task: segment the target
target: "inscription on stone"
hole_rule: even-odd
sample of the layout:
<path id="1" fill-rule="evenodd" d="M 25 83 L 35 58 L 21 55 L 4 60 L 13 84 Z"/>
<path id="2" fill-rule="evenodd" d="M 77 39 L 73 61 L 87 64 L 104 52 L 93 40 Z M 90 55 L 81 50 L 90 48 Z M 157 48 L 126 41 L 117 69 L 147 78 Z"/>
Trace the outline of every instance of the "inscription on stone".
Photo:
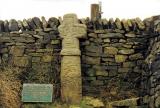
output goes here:
<path id="1" fill-rule="evenodd" d="M 22 97 L 22 101 L 25 102 L 52 102 L 52 101 L 53 85 L 51 84 L 23 84 Z"/>

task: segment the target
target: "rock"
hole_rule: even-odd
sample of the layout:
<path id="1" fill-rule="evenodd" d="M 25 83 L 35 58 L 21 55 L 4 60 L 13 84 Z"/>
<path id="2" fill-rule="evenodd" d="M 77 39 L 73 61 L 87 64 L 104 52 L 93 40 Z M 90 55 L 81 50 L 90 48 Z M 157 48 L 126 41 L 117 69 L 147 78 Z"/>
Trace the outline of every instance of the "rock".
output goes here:
<path id="1" fill-rule="evenodd" d="M 0 53 L 8 53 L 8 48 L 1 48 L 0 51 Z"/>
<path id="2" fill-rule="evenodd" d="M 131 71 L 131 68 L 118 68 L 118 72 L 121 73 L 126 73 Z"/>
<path id="3" fill-rule="evenodd" d="M 137 17 L 135 20 L 137 24 L 139 29 L 142 30 L 146 29 L 145 28 L 145 26 L 143 22 L 140 18 Z"/>
<path id="4" fill-rule="evenodd" d="M 59 25 L 60 24 L 58 19 L 54 17 L 50 17 L 52 18 L 49 18 L 48 23 L 49 27 L 56 29 Z"/>
<path id="5" fill-rule="evenodd" d="M 130 108 L 137 108 L 138 100 L 140 98 L 132 98 L 130 99 L 121 100 L 117 101 L 113 101 L 108 103 L 107 108 L 113 108 L 114 106 L 122 108 L 121 107 L 123 108 L 124 106 Z"/>
<path id="6" fill-rule="evenodd" d="M 24 30 L 23 24 L 22 21 L 18 20 L 18 22 L 17 20 L 18 26 L 20 30 Z"/>
<path id="7" fill-rule="evenodd" d="M 115 19 L 111 18 L 109 20 L 109 28 L 111 29 L 115 29 L 115 25 L 114 20 Z"/>
<path id="8" fill-rule="evenodd" d="M 102 47 L 94 45 L 95 44 L 91 44 L 91 45 L 85 47 L 85 50 L 90 52 L 94 52 L 97 53 L 95 52 L 102 53 Z"/>
<path id="9" fill-rule="evenodd" d="M 43 55 L 41 61 L 44 62 L 51 62 L 53 60 L 53 56 L 49 55 Z"/>
<path id="10" fill-rule="evenodd" d="M 115 59 L 113 58 L 102 58 L 102 61 L 107 62 L 115 62 Z"/>
<path id="11" fill-rule="evenodd" d="M 135 62 L 124 62 L 123 65 L 124 68 L 128 68 L 129 66 L 129 68 L 134 67 L 136 66 Z"/>
<path id="12" fill-rule="evenodd" d="M 104 107 L 104 104 L 100 99 L 91 97 L 84 97 L 82 101 L 83 102 L 84 102 L 88 105 L 93 106 L 93 108 L 99 108 Z"/>
<path id="13" fill-rule="evenodd" d="M 130 28 L 132 28 L 132 23 L 130 19 L 127 19 L 127 23 Z"/>
<path id="14" fill-rule="evenodd" d="M 124 28 L 127 32 L 130 31 L 127 21 L 124 19 L 122 19 L 122 23 Z"/>
<path id="15" fill-rule="evenodd" d="M 134 49 L 122 49 L 121 51 L 120 49 L 118 53 L 128 55 L 129 54 L 133 54 L 134 53 Z"/>
<path id="16" fill-rule="evenodd" d="M 157 108 L 160 107 L 160 96 L 158 96 L 155 101 L 155 105 Z"/>
<path id="17" fill-rule="evenodd" d="M 116 55 L 118 53 L 118 49 L 114 47 L 104 47 L 104 52 L 105 54 Z"/>
<path id="18" fill-rule="evenodd" d="M 128 33 L 124 35 L 127 37 L 135 37 L 137 36 L 133 33 Z"/>
<path id="19" fill-rule="evenodd" d="M 24 46 L 12 46 L 10 50 L 10 54 L 12 54 L 14 56 L 23 56 L 24 52 Z"/>
<path id="20" fill-rule="evenodd" d="M 70 105 L 69 108 L 82 108 L 80 106 L 72 105 Z"/>
<path id="21" fill-rule="evenodd" d="M 99 34 L 97 35 L 101 38 L 124 38 L 124 36 L 120 33 L 107 33 L 105 34 Z"/>
<path id="22" fill-rule="evenodd" d="M 34 22 L 30 17 L 27 21 L 27 22 L 30 27 L 30 29 L 35 30 L 36 28 L 36 26 Z"/>
<path id="23" fill-rule="evenodd" d="M 110 43 L 111 42 L 110 39 L 103 39 L 103 42 L 106 43 Z"/>
<path id="24" fill-rule="evenodd" d="M 97 38 L 97 34 L 95 33 L 90 33 L 89 32 L 88 37 Z"/>
<path id="25" fill-rule="evenodd" d="M 87 76 L 92 77 L 96 75 L 96 71 L 95 70 L 91 68 L 92 69 L 88 69 L 85 73 Z"/>
<path id="26" fill-rule="evenodd" d="M 128 44 L 125 44 L 121 45 L 125 48 L 129 48 L 127 49 L 132 48 L 132 45 Z"/>
<path id="27" fill-rule="evenodd" d="M 100 80 L 93 80 L 95 81 L 91 81 L 91 85 L 96 86 L 100 86 L 104 85 L 104 82 Z"/>
<path id="28" fill-rule="evenodd" d="M 11 19 L 9 22 L 9 30 L 12 31 L 18 31 L 19 30 L 17 21 L 15 19 Z"/>
<path id="29" fill-rule="evenodd" d="M 102 19 L 102 23 L 105 27 L 106 26 L 108 25 L 108 20 L 106 19 Z"/>
<path id="30" fill-rule="evenodd" d="M 125 55 L 115 55 L 115 61 L 118 63 L 125 62 L 127 58 L 127 56 Z"/>
<path id="31" fill-rule="evenodd" d="M 136 60 L 143 59 L 144 58 L 142 54 L 140 53 L 135 53 L 137 54 L 130 55 L 129 58 L 131 60 Z"/>
<path id="32" fill-rule="evenodd" d="M 13 60 L 13 65 L 21 67 L 28 67 L 29 65 L 29 57 L 25 56 L 21 57 L 14 57 Z"/>
<path id="33" fill-rule="evenodd" d="M 96 76 L 109 76 L 108 72 L 104 70 L 97 70 L 96 72 Z"/>
<path id="34" fill-rule="evenodd" d="M 4 23 L 4 30 L 5 32 L 9 32 L 9 24 L 7 20 L 5 20 Z"/>
<path id="35" fill-rule="evenodd" d="M 25 20 L 24 18 L 22 23 L 25 29 L 29 30 L 30 28 L 26 19 Z"/>
<path id="36" fill-rule="evenodd" d="M 0 32 L 4 32 L 4 23 L 1 19 L 0 22 Z"/>
<path id="37" fill-rule="evenodd" d="M 35 63 L 40 63 L 41 58 L 39 57 L 32 57 L 32 62 Z"/>
<path id="38" fill-rule="evenodd" d="M 55 45 L 60 44 L 60 40 L 52 40 L 51 43 L 53 45 Z"/>
<path id="39" fill-rule="evenodd" d="M 87 63 L 85 64 L 100 64 L 100 57 L 91 57 L 87 56 L 81 59 Z"/>
<path id="40" fill-rule="evenodd" d="M 115 22 L 116 26 L 118 29 L 122 29 L 122 25 L 120 19 L 118 18 L 116 18 Z"/>
<path id="41" fill-rule="evenodd" d="M 120 39 L 119 42 L 121 43 L 125 43 L 127 41 L 124 39 Z"/>
<path id="42" fill-rule="evenodd" d="M 42 23 L 38 17 L 36 17 L 32 18 L 33 21 L 36 26 L 36 28 L 42 28 Z"/>
<path id="43" fill-rule="evenodd" d="M 44 16 L 41 17 L 42 23 L 43 28 L 47 28 L 48 24 Z"/>

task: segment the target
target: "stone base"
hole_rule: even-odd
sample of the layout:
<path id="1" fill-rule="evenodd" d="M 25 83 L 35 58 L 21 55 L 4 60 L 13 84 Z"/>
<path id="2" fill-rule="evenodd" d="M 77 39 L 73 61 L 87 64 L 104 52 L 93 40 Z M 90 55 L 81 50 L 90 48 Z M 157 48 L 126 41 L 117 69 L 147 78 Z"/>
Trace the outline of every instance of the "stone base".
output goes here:
<path id="1" fill-rule="evenodd" d="M 82 82 L 81 75 L 80 56 L 64 56 L 62 57 L 61 68 L 61 95 L 62 101 L 69 103 L 79 104 L 82 98 Z"/>

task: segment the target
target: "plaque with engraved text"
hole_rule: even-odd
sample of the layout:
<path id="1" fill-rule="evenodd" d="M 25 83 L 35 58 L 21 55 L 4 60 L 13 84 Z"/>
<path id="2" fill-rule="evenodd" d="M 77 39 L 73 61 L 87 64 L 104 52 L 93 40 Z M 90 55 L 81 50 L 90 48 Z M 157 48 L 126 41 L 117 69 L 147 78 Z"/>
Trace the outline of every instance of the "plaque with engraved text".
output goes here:
<path id="1" fill-rule="evenodd" d="M 22 101 L 25 102 L 52 102 L 52 101 L 53 85 L 51 84 L 23 84 L 22 97 Z"/>

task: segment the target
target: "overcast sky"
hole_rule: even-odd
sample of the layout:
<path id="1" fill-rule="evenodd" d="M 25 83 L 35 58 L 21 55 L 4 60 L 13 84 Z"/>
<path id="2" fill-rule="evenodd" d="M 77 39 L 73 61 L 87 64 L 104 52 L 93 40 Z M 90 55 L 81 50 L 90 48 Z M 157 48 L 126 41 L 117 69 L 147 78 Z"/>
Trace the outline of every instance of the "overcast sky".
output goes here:
<path id="1" fill-rule="evenodd" d="M 18 19 L 29 18 L 36 16 L 38 17 L 45 16 L 46 18 L 53 17 L 51 16 L 57 17 L 62 16 L 67 13 L 75 13 L 77 14 L 79 18 L 84 18 L 90 16 L 90 4 L 93 3 L 98 3 L 99 0 L 1 0 L 0 13 L 0 19 L 10 19 L 14 18 L 18 20 Z M 125 18 L 134 18 L 138 16 L 139 17 L 142 19 L 155 15 L 160 15 L 160 0 L 100 0 L 102 3 L 102 8 L 103 14 L 102 16 L 107 19 L 112 17 L 113 18 L 119 17 L 120 19 Z"/>

